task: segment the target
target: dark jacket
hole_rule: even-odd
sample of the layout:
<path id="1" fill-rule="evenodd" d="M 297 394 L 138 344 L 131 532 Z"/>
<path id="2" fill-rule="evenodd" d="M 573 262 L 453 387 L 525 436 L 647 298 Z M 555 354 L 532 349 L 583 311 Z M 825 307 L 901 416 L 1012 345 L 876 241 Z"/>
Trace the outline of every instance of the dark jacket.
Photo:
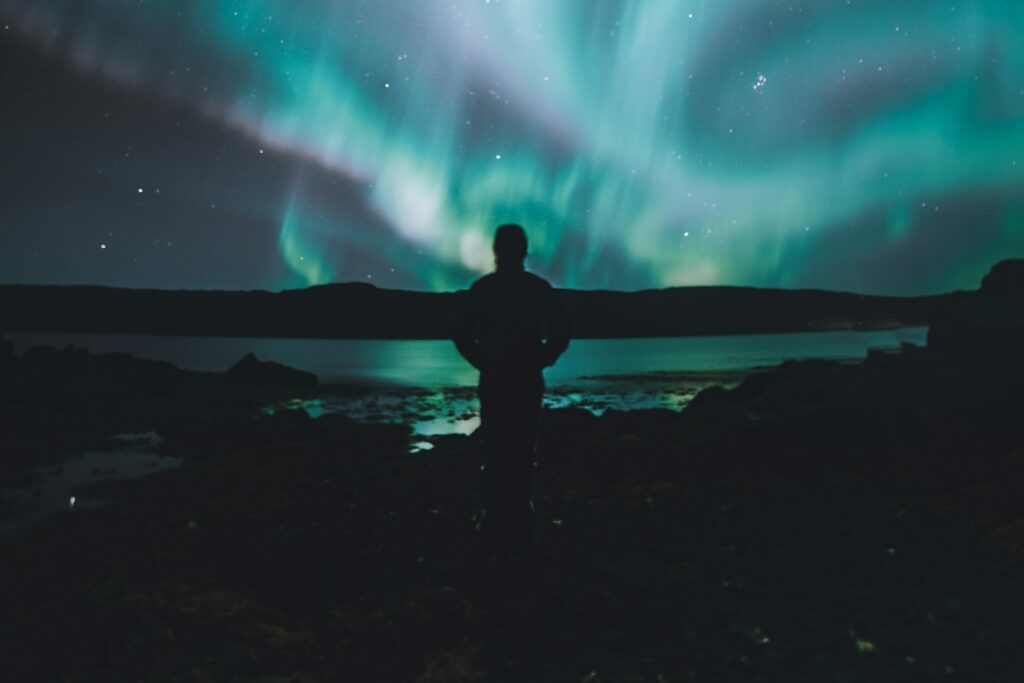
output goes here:
<path id="1" fill-rule="evenodd" d="M 569 345 L 569 331 L 566 316 L 552 286 L 544 279 L 520 269 L 501 269 L 479 279 L 473 284 L 456 316 L 453 340 L 460 353 L 482 373 L 502 374 L 506 372 L 535 371 L 554 364 Z"/>

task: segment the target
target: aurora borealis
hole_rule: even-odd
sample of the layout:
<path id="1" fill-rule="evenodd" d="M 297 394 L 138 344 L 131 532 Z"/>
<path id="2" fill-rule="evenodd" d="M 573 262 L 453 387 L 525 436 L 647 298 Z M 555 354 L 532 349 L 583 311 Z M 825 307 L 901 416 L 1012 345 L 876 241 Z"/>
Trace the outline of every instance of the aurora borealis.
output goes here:
<path id="1" fill-rule="evenodd" d="M 132 286 L 276 289 L 354 279 L 392 287 L 439 290 L 457 289 L 491 266 L 490 239 L 495 224 L 520 221 L 532 239 L 529 267 L 561 286 L 620 289 L 705 284 L 827 288 L 887 294 L 918 294 L 973 287 L 995 260 L 1024 254 L 1024 5 L 1016 0 L 649 0 L 0 0 L 0 47 L 3 51 L 3 196 L 0 205 L 0 281 L 93 283 Z"/>

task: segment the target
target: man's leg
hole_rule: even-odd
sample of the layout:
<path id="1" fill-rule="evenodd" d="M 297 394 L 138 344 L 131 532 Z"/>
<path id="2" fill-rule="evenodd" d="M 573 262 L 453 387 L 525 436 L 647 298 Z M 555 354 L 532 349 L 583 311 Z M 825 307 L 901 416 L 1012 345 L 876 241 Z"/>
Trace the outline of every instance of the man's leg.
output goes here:
<path id="1" fill-rule="evenodd" d="M 542 377 L 538 375 L 517 386 L 509 416 L 511 422 L 508 437 L 509 480 L 508 484 L 510 523 L 510 543 L 518 547 L 530 546 L 534 541 L 533 519 L 534 515 L 533 492 L 535 471 L 537 431 L 544 387 Z"/>
<path id="2" fill-rule="evenodd" d="M 504 549 L 513 549 L 530 543 L 533 539 L 532 521 L 533 513 L 532 494 L 534 470 L 536 434 L 543 392 L 543 378 L 538 373 L 537 377 L 520 375 L 495 381 L 491 378 L 482 378 L 480 388 L 481 422 L 484 438 L 484 458 L 483 487 L 485 512 L 484 529 L 490 540 Z"/>

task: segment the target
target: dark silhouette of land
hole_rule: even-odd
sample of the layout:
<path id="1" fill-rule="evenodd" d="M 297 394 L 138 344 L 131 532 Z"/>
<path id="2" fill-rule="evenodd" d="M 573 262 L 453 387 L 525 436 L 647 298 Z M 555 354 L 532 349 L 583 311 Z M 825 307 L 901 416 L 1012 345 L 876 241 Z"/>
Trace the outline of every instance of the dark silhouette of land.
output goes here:
<path id="1" fill-rule="evenodd" d="M 382 289 L 363 283 L 346 283 L 279 292 L 140 290 L 85 286 L 0 285 L 0 330 L 259 337 L 449 339 L 450 323 L 466 292 L 434 293 Z M 817 290 L 787 290 L 734 287 L 691 287 L 625 292 L 598 290 L 557 290 L 577 338 L 617 338 L 663 336 L 714 335 L 854 329 L 881 329 L 926 325 L 934 309 L 952 295 L 902 298 L 872 296 Z"/>

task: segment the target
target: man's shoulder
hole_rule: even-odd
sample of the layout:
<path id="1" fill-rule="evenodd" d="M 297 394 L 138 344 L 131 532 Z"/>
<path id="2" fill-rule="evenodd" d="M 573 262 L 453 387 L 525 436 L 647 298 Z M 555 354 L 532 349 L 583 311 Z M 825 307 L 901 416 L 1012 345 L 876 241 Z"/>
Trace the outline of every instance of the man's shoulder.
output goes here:
<path id="1" fill-rule="evenodd" d="M 548 292 L 552 290 L 552 286 L 549 281 L 533 273 L 526 271 L 522 271 L 518 274 L 518 280 L 517 285 L 525 289 L 542 292 Z"/>
<path id="2" fill-rule="evenodd" d="M 493 287 L 494 273 L 490 273 L 479 278 L 472 283 L 469 289 L 471 294 L 477 294 L 484 292 Z"/>
<path id="3" fill-rule="evenodd" d="M 546 279 L 526 271 L 517 271 L 514 275 L 510 274 L 495 272 L 485 275 L 475 281 L 470 287 L 471 291 L 481 292 L 512 287 L 520 289 L 552 290 L 552 286 Z"/>
<path id="4" fill-rule="evenodd" d="M 477 288 L 483 286 L 487 286 L 488 283 L 494 279 L 496 273 L 492 272 L 482 276 L 476 280 L 472 283 L 470 289 Z"/>
<path id="5" fill-rule="evenodd" d="M 549 290 L 553 288 L 550 282 L 544 278 L 529 272 L 524 273 L 530 280 L 534 286 L 547 290 Z"/>

